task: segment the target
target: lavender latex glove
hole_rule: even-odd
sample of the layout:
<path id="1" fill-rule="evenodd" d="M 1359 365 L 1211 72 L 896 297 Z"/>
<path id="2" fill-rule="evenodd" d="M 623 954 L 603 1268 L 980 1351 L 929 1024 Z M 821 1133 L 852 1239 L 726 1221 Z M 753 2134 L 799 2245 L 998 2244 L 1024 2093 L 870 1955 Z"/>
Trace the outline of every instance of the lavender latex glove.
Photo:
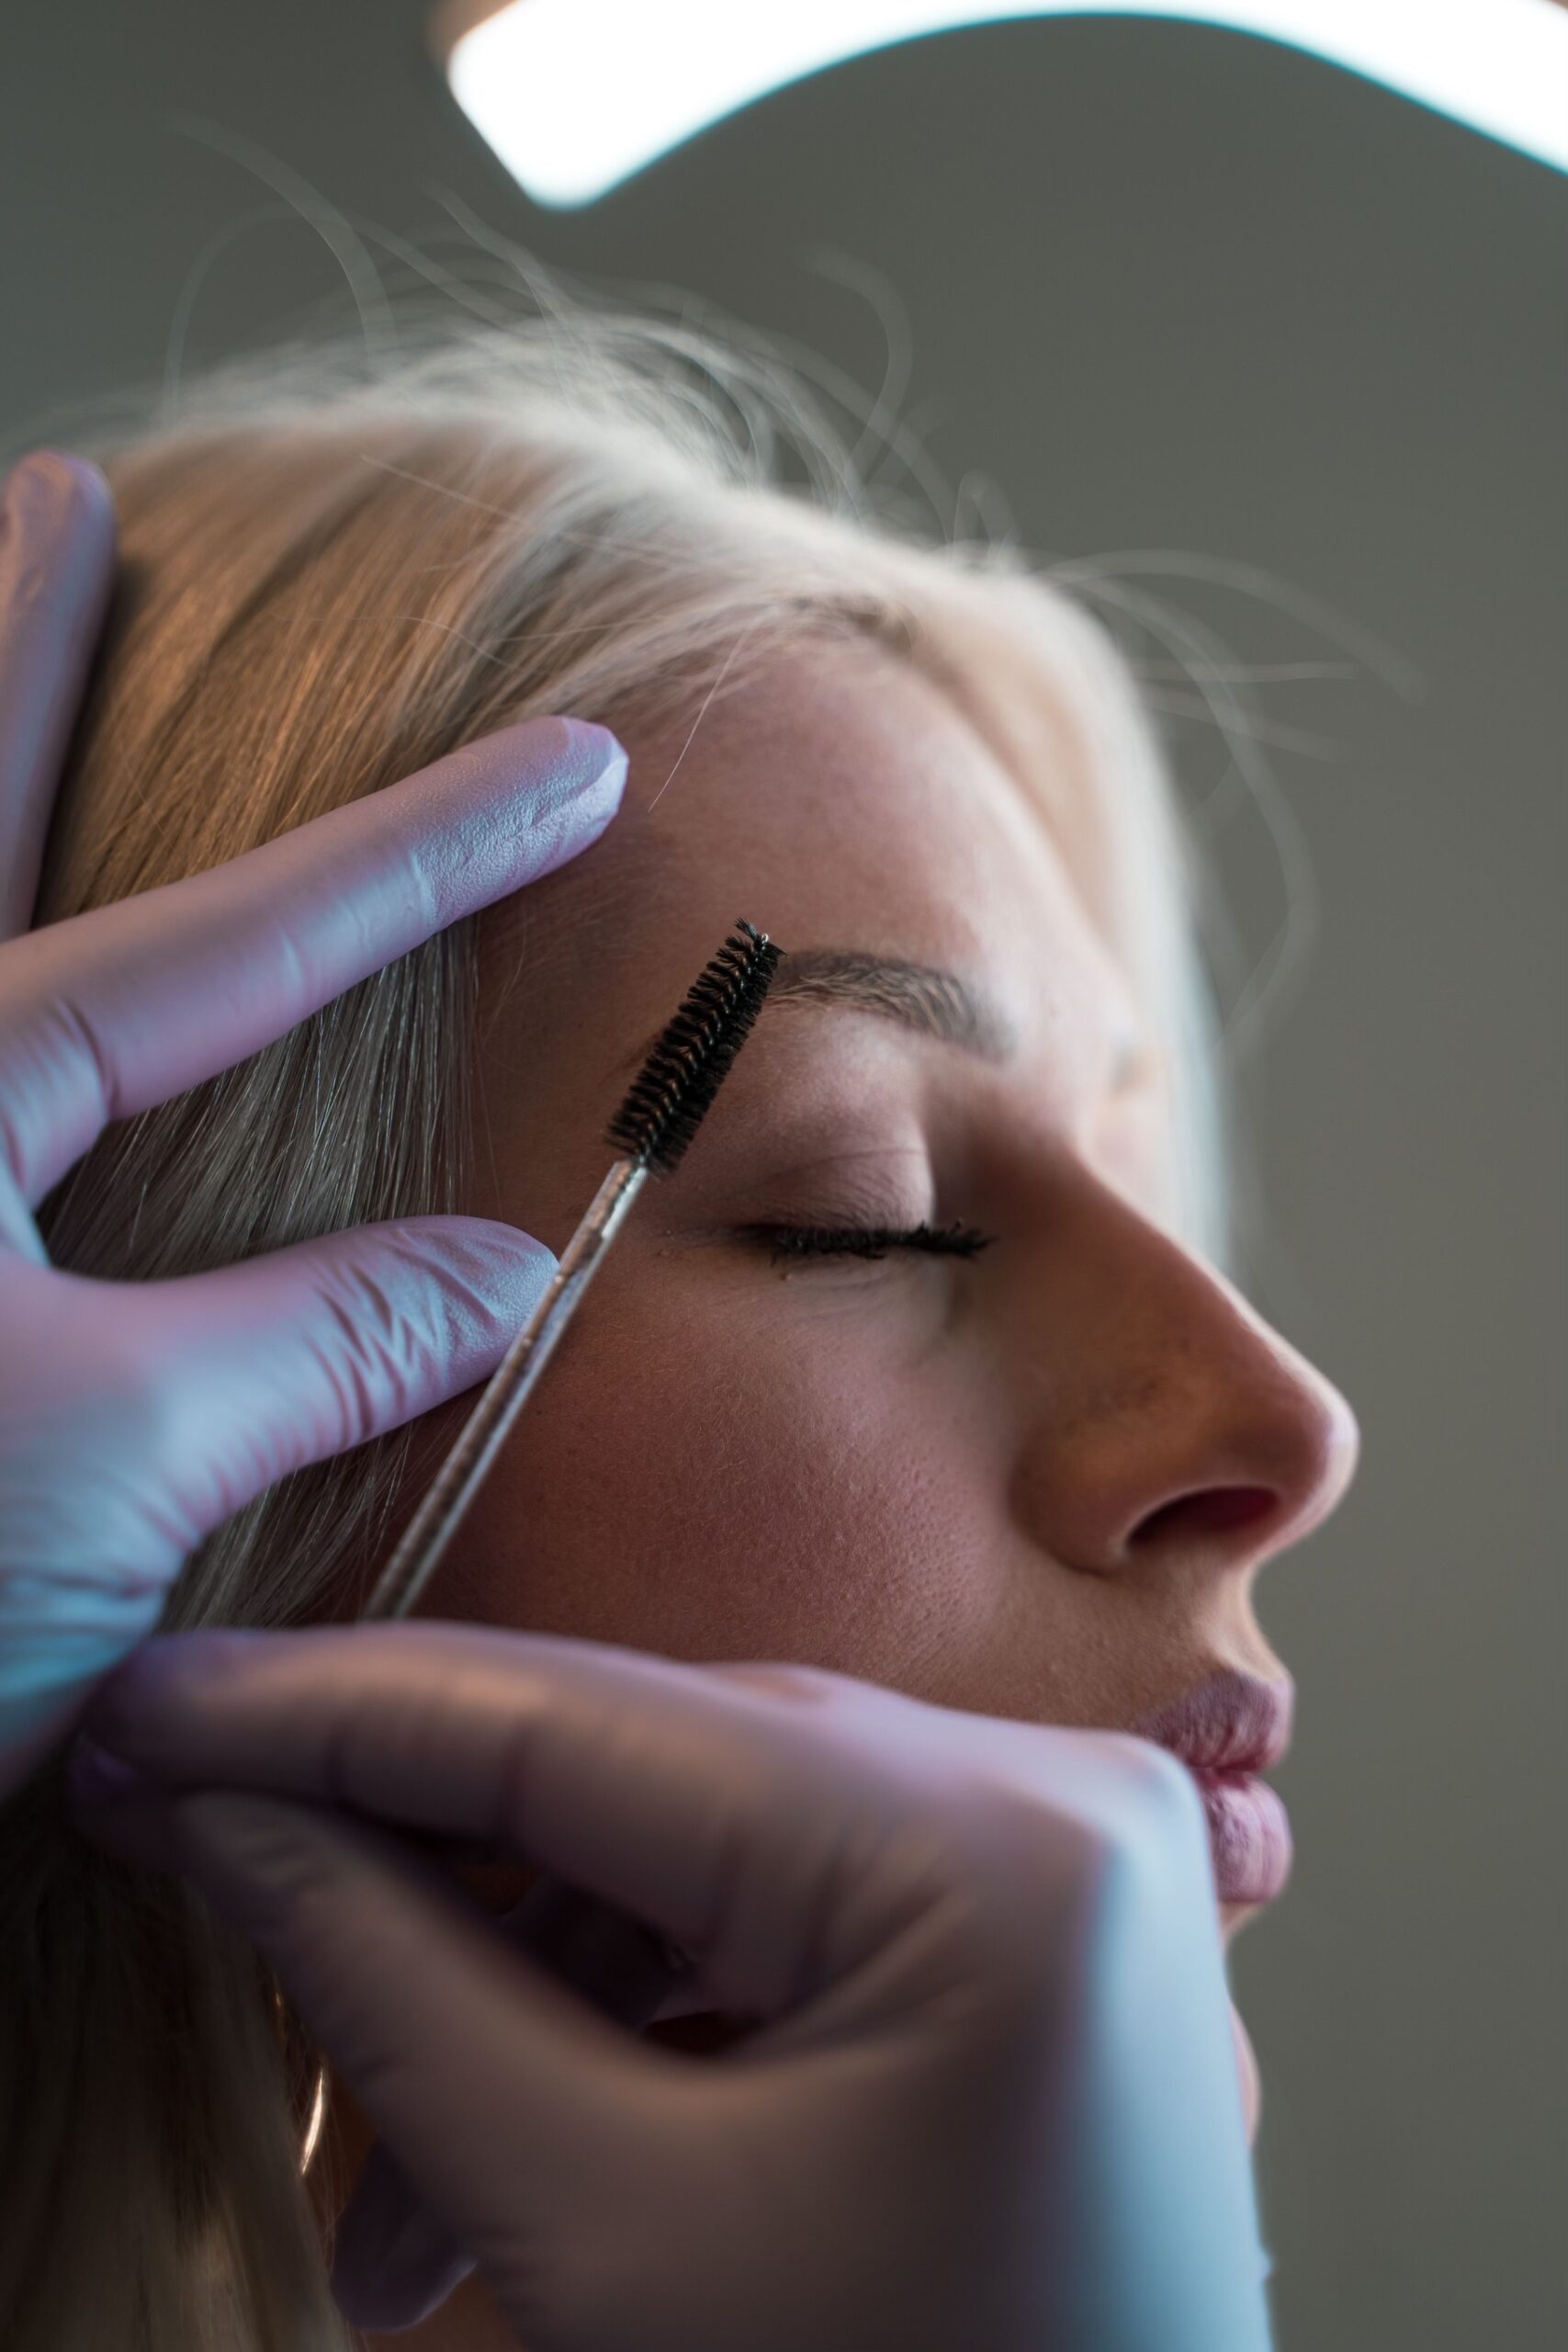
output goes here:
<path id="1" fill-rule="evenodd" d="M 487 1220 L 425 1216 L 344 1232 L 195 1277 L 135 1285 L 87 1280 L 51 1268 L 31 1211 L 109 1123 L 166 1100 L 257 1051 L 350 986 L 453 922 L 555 869 L 600 837 L 620 804 L 626 755 L 606 729 L 565 718 L 535 720 L 467 746 L 427 770 L 213 870 L 35 932 L 27 931 L 54 786 L 111 583 L 115 526 L 107 485 L 93 468 L 48 453 L 23 461 L 6 481 L 0 522 L 0 1795 L 16 1785 L 71 1726 L 96 1681 L 153 1627 L 182 1562 L 206 1534 L 282 1476 L 398 1426 L 489 1374 L 554 1269 L 552 1254 L 522 1232 Z"/>
<path id="2" fill-rule="evenodd" d="M 73 1780 L 81 1825 L 124 1859 L 185 1873 L 264 1952 L 432 2213 L 472 2256 L 530 2352 L 1264 2352 L 1269 2333 L 1208 1841 L 1196 1783 L 1169 1754 L 1133 1737 L 958 1713 L 835 1674 L 784 1665 L 689 1665 L 592 1642 L 424 1623 L 276 1634 L 194 1634 L 147 1644 L 97 1697 Z M 639 2041 L 533 1965 L 431 1862 L 431 1834 L 513 1854 L 690 1950 L 713 2006 L 758 2026 L 708 2063 Z M 380 2325 L 340 2269 L 337 2293 L 350 2319 Z"/>

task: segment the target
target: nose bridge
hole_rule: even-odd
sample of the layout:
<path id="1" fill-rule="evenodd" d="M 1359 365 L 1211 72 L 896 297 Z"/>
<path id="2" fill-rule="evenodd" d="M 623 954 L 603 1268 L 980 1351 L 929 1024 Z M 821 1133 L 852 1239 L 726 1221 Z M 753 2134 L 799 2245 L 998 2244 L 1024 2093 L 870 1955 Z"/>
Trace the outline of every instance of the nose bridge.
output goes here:
<path id="1" fill-rule="evenodd" d="M 1056 1225 L 1028 1280 L 1016 1283 L 1006 1310 L 1025 1402 L 1014 1501 L 1035 1538 L 1063 1563 L 1100 1573 L 1133 1566 L 1166 1547 L 1200 1545 L 1214 1564 L 1246 1566 L 1303 1537 L 1333 1512 L 1353 1476 L 1360 1439 L 1353 1412 L 1339 1390 L 1265 1321 L 1228 1279 L 1122 1195 L 1086 1174 L 1077 1211 Z"/>

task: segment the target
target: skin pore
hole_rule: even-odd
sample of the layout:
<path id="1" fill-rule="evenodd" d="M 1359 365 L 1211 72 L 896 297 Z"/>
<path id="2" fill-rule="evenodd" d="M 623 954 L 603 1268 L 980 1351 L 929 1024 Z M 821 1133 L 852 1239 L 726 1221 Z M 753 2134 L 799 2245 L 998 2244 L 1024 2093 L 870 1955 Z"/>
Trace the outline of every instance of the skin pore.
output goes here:
<path id="1" fill-rule="evenodd" d="M 940 1705 L 1060 1724 L 1116 1729 L 1221 1667 L 1283 1673 L 1253 1613 L 1257 1571 L 1331 1514 L 1353 1477 L 1359 1434 L 1347 1400 L 1172 1231 L 1167 1076 L 1144 1051 L 1140 1005 L 1075 885 L 1096 854 L 1089 835 L 1065 841 L 950 695 L 915 667 L 868 639 L 784 653 L 692 722 L 618 726 L 632 763 L 623 814 L 590 854 L 483 920 L 484 1023 L 474 1213 L 509 1220 L 561 1250 L 610 1161 L 604 1133 L 644 1051 L 741 914 L 795 952 L 840 950 L 953 973 L 986 1012 L 971 1045 L 909 1023 L 910 987 L 852 967 L 771 1002 L 676 1175 L 648 1186 L 436 1578 L 422 1612 L 600 1639 L 687 1660 L 796 1660 L 878 1681 Z M 890 1247 L 883 1257 L 778 1254 L 766 1227 L 953 1227 L 990 1238 L 971 1256 Z M 475 2280 L 438 2314 L 386 2344 L 467 2352 L 514 2342 Z M 725 2023 L 710 2017 L 660 2023 L 655 2037 L 694 2052 L 724 2046 Z M 337 2155 L 351 2169 L 363 2128 L 333 2092 Z M 473 1400 L 433 1415 L 428 1467 Z M 953 1013 L 951 991 L 914 985 L 917 1007 Z M 1251 1912 L 1226 1907 L 1226 1940 Z"/>

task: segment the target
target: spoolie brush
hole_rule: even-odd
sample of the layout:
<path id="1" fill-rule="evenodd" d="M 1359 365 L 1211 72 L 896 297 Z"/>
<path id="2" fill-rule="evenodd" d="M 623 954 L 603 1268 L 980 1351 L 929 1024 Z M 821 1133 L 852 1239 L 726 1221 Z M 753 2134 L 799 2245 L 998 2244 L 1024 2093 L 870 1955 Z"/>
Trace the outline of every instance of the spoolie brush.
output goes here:
<path id="1" fill-rule="evenodd" d="M 706 966 L 659 1039 L 611 1124 L 607 1140 L 624 1155 L 614 1163 L 566 1250 L 545 1294 L 491 1378 L 360 1612 L 367 1621 L 406 1616 L 429 1579 L 648 1175 L 670 1173 L 691 1144 L 761 1007 L 783 953 L 765 934 L 742 919 L 717 956 Z"/>
<path id="2" fill-rule="evenodd" d="M 489 1382 L 360 1612 L 367 1621 L 407 1616 L 439 1561 L 647 1176 L 671 1172 L 694 1138 L 759 1011 L 783 952 L 744 919 L 717 956 L 706 966 L 644 1064 L 609 1128 L 609 1143 L 621 1152 L 562 1256 L 549 1286 Z M 539 1878 L 502 1927 L 506 1939 L 610 2018 L 637 2031 L 654 2021 L 671 1988 L 690 1978 L 694 1959 L 669 1939 L 567 1882 Z M 457 2257 L 452 2275 L 461 2278 L 466 2265 Z"/>

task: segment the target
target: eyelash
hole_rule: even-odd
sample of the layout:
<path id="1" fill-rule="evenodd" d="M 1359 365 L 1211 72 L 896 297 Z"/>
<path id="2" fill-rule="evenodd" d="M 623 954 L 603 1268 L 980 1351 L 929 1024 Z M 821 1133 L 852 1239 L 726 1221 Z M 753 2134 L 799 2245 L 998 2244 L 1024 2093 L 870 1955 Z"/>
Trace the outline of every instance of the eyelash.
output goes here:
<path id="1" fill-rule="evenodd" d="M 994 1238 L 957 1222 L 945 1227 L 934 1228 L 924 1223 L 912 1228 L 757 1226 L 744 1228 L 746 1238 L 769 1247 L 773 1262 L 813 1257 L 856 1256 L 870 1260 L 883 1260 L 890 1250 L 899 1249 L 972 1258 L 989 1246 Z"/>

